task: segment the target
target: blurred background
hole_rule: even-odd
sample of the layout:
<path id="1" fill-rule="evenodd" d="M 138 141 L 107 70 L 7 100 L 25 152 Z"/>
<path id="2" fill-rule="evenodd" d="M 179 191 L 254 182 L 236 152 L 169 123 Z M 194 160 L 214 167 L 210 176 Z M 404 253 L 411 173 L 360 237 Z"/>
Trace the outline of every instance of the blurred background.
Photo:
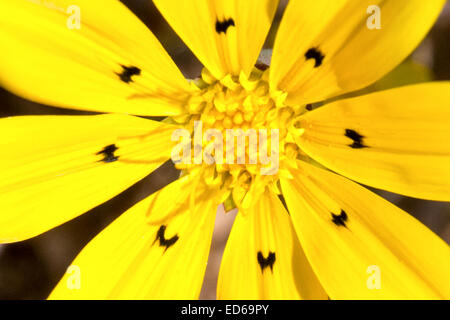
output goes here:
<path id="1" fill-rule="evenodd" d="M 0 299 L 45 299 L 62 276 L 71 262 L 85 245 L 97 234 L 117 217 L 135 203 L 177 178 L 178 173 L 170 163 L 166 163 L 156 171 L 115 198 L 77 218 L 41 235 L 23 242 L 4 245 L 0 245 Z M 448 2 L 439 19 L 427 37 L 412 55 L 390 74 L 369 88 L 356 94 L 365 92 L 408 84 L 434 80 L 450 80 L 450 5 Z M 198 61 L 170 28 L 149 0 L 122 0 L 154 33 L 186 76 L 190 78 L 198 77 L 202 67 Z M 450 203 L 433 202 L 409 198 L 382 191 L 373 190 L 416 217 L 448 243 L 450 243 Z M 201 297 L 203 299 L 215 299 L 216 280 L 221 257 L 235 214 L 234 212 L 226 214 L 219 208 L 213 242 Z M 80 114 L 89 114 L 84 112 L 55 108 L 34 103 L 20 98 L 0 88 L 0 117 L 19 115 Z M 272 46 L 278 24 L 287 1 L 282 0 L 273 26 L 264 48 Z"/>

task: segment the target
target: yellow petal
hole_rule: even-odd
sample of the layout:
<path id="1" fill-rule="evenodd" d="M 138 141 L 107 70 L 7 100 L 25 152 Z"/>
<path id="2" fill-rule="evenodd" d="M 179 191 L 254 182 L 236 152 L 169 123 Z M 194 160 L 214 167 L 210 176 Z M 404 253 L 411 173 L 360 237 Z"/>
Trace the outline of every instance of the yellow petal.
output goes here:
<path id="1" fill-rule="evenodd" d="M 428 67 L 416 61 L 411 57 L 409 57 L 385 76 L 369 86 L 359 90 L 350 92 L 340 96 L 329 99 L 325 103 L 333 102 L 337 100 L 361 96 L 362 95 L 371 93 L 400 87 L 408 85 L 413 85 L 421 83 L 429 82 L 434 80 L 433 71 Z"/>
<path id="2" fill-rule="evenodd" d="M 219 299 L 326 299 L 327 296 L 313 272 L 299 243 L 291 223 L 289 215 L 276 195 L 267 189 L 259 201 L 255 201 L 255 206 L 249 209 L 248 215 L 238 214 L 234 223 L 223 257 L 219 274 L 217 293 Z"/>
<path id="3" fill-rule="evenodd" d="M 450 298 L 450 251 L 448 245 L 413 217 L 377 195 L 347 179 L 304 162 L 299 162 L 299 169 L 292 172 L 296 179 L 281 181 L 281 185 L 296 232 L 308 258 L 322 285 L 332 299 L 423 299 Z"/>
<path id="4" fill-rule="evenodd" d="M 81 0 L 75 1 L 65 0 L 39 1 L 16 0 L 0 2 L 0 48 L 2 52 L 0 60 L 0 84 L 7 89 L 25 98 L 49 105 L 77 109 L 155 116 L 180 114 L 189 86 L 176 66 L 155 37 L 137 17 L 118 0 Z"/>
<path id="5" fill-rule="evenodd" d="M 272 89 L 279 89 L 289 93 L 287 102 L 300 104 L 319 101 L 367 86 L 379 79 L 395 67 L 411 53 L 424 37 L 433 24 L 446 1 L 442 0 L 387 0 L 335 1 L 321 0 L 313 1 L 291 0 L 284 15 L 275 41 L 271 67 L 270 81 Z M 381 29 L 370 29 L 368 25 L 372 26 L 377 13 L 374 6 L 378 6 L 380 15 Z"/>
<path id="6" fill-rule="evenodd" d="M 297 142 L 306 153 L 327 167 L 354 180 L 371 186 L 414 197 L 433 200 L 450 201 L 450 127 L 450 81 L 409 86 L 380 92 L 351 99 L 341 100 L 322 107 L 300 117 L 300 122 L 305 131 Z"/>
<path id="7" fill-rule="evenodd" d="M 165 188 L 137 204 L 117 219 L 88 244 L 71 264 L 79 268 L 79 289 L 75 289 L 71 286 L 73 274 L 67 272 L 52 293 L 49 299 L 197 299 L 200 293 L 208 257 L 218 202 L 213 193 L 204 193 L 202 200 L 196 203 L 195 209 L 191 211 L 186 203 L 174 217 L 168 210 L 165 214 L 170 217 L 159 224 L 148 224 L 147 213 L 151 216 L 155 209 L 154 202 L 156 198 L 164 198 L 170 203 L 174 191 L 185 192 L 194 191 L 183 189 L 177 180 L 170 189 Z"/>
<path id="8" fill-rule="evenodd" d="M 110 199 L 143 178 L 169 158 L 174 144 L 171 140 L 171 133 L 176 127 L 145 119 L 123 115 L 99 115 L 97 116 L 31 116 L 4 118 L 0 120 L 0 168 L 0 205 L 2 209 L 0 216 L 0 243 L 18 241 L 32 237 L 59 225 Z"/>
<path id="9" fill-rule="evenodd" d="M 154 0 L 155 4 L 167 21 L 203 64 L 216 78 L 220 79 L 228 74 L 239 75 L 241 70 L 248 75 L 257 59 L 268 32 L 278 4 L 278 0 L 248 0 L 244 1 L 232 0 L 223 1 L 219 0 Z"/>

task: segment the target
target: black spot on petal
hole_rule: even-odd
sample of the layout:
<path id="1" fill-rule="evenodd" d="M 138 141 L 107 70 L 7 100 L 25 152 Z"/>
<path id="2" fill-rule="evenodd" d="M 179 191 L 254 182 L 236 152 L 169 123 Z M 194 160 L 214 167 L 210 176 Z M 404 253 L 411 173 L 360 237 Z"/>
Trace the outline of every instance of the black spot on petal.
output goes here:
<path id="1" fill-rule="evenodd" d="M 348 217 L 345 211 L 341 209 L 341 211 L 339 215 L 338 215 L 331 213 L 332 218 L 332 222 L 337 226 L 341 226 L 346 227 L 346 222 L 348 221 Z"/>
<path id="2" fill-rule="evenodd" d="M 264 269 L 268 267 L 270 267 L 270 268 L 273 273 L 273 266 L 275 262 L 276 258 L 276 256 L 274 252 L 269 252 L 269 253 L 266 259 L 261 252 L 260 250 L 257 254 L 257 260 L 262 272 L 264 272 Z"/>
<path id="3" fill-rule="evenodd" d="M 154 243 L 157 241 L 159 241 L 159 246 L 161 247 L 165 247 L 165 251 L 170 247 L 175 244 L 178 240 L 179 239 L 178 235 L 174 235 L 172 238 L 168 239 L 165 238 L 165 235 L 166 225 L 161 225 L 158 231 L 155 239 L 153 243 Z"/>
<path id="4" fill-rule="evenodd" d="M 108 163 L 116 161 L 120 158 L 114 154 L 118 149 L 116 145 L 114 144 L 112 144 L 107 146 L 97 153 L 95 154 L 98 155 L 103 155 L 104 157 L 101 161 Z"/>
<path id="5" fill-rule="evenodd" d="M 122 81 L 126 83 L 129 83 L 133 81 L 132 76 L 136 76 L 141 74 L 141 69 L 137 68 L 139 67 L 132 66 L 128 67 L 123 65 L 121 65 L 123 69 L 121 73 L 117 73 L 117 74 Z"/>
<path id="6" fill-rule="evenodd" d="M 215 26 L 216 32 L 219 34 L 223 32 L 225 34 L 230 26 L 235 26 L 235 23 L 233 19 L 230 18 L 223 21 L 221 21 L 217 20 Z"/>
<path id="7" fill-rule="evenodd" d="M 306 60 L 313 59 L 315 60 L 315 65 L 314 67 L 316 68 L 322 65 L 323 60 L 325 57 L 322 53 L 318 48 L 310 48 L 305 54 L 305 56 Z"/>
<path id="8" fill-rule="evenodd" d="M 345 132 L 345 136 L 353 140 L 353 143 L 349 145 L 351 148 L 358 149 L 365 148 L 368 147 L 363 144 L 363 140 L 364 136 L 361 135 L 357 132 L 351 129 L 346 129 Z"/>

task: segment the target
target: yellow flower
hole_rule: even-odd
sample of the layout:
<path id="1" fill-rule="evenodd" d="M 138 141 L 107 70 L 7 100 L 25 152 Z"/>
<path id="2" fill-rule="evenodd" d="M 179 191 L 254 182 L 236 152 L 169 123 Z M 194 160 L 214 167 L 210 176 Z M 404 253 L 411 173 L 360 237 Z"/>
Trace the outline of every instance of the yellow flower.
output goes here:
<path id="1" fill-rule="evenodd" d="M 72 264 L 80 269 L 80 287 L 68 286 L 69 275 L 64 276 L 49 298 L 197 298 L 201 289 L 218 204 L 239 209 L 222 261 L 218 284 L 218 298 L 314 299 L 450 298 L 450 254 L 447 244 L 405 212 L 352 181 L 421 199 L 450 201 L 450 82 L 432 83 L 399 88 L 332 102 L 311 111 L 311 104 L 369 86 L 399 64 L 423 38 L 439 14 L 445 0 L 289 1 L 276 37 L 270 68 L 255 65 L 278 4 L 275 0 L 155 0 L 156 7 L 205 67 L 200 79 L 187 82 L 152 33 L 118 0 L 9 0 L 0 2 L 1 85 L 18 95 L 48 105 L 107 113 L 93 116 L 25 116 L 0 119 L 0 206 L 0 241 L 13 242 L 30 238 L 61 224 L 110 199 L 150 173 L 168 159 L 177 141 L 171 141 L 175 129 L 185 128 L 192 132 L 196 121 L 202 121 L 204 129 L 279 129 L 279 168 L 271 174 L 262 174 L 263 164 L 233 164 L 179 163 L 183 176 L 131 208 L 91 241 Z M 367 9 L 375 5 L 381 8 L 381 30 L 366 27 Z M 125 114 L 168 117 L 164 122 L 158 122 Z M 202 140 L 193 147 L 206 146 Z"/>

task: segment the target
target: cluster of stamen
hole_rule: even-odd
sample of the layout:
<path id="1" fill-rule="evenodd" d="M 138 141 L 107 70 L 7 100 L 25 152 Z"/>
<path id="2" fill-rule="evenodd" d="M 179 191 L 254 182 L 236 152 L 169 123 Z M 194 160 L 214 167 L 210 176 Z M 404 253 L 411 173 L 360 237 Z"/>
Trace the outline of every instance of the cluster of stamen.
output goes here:
<path id="1" fill-rule="evenodd" d="M 252 201 L 247 196 L 251 189 L 257 189 L 262 193 L 267 186 L 277 189 L 277 181 L 282 173 L 279 169 L 280 162 L 297 157 L 298 150 L 290 134 L 289 128 L 293 127 L 294 118 L 301 112 L 301 108 L 285 105 L 286 94 L 279 92 L 271 92 L 267 79 L 269 70 L 261 70 L 255 67 L 248 78 L 242 72 L 240 76 L 229 75 L 219 80 L 215 79 L 205 68 L 202 72 L 202 77 L 194 81 L 195 85 L 200 89 L 190 97 L 186 106 L 186 114 L 172 118 L 176 122 L 181 124 L 194 135 L 201 134 L 200 140 L 192 139 L 191 144 L 193 152 L 191 161 L 176 163 L 177 168 L 183 170 L 186 174 L 197 170 L 203 175 L 205 184 L 218 186 L 221 190 L 227 190 L 227 200 L 232 206 L 245 207 Z M 244 135 L 245 143 L 245 155 L 237 145 L 238 135 L 234 136 L 230 135 L 231 129 L 235 132 L 247 133 L 251 131 L 257 135 L 253 141 L 250 134 Z M 222 141 L 217 141 L 217 134 L 214 139 L 203 134 L 211 129 L 221 133 Z M 214 163 L 205 163 L 203 151 L 208 150 L 215 159 Z M 223 147 L 223 153 L 216 153 L 216 147 L 220 142 Z"/>

